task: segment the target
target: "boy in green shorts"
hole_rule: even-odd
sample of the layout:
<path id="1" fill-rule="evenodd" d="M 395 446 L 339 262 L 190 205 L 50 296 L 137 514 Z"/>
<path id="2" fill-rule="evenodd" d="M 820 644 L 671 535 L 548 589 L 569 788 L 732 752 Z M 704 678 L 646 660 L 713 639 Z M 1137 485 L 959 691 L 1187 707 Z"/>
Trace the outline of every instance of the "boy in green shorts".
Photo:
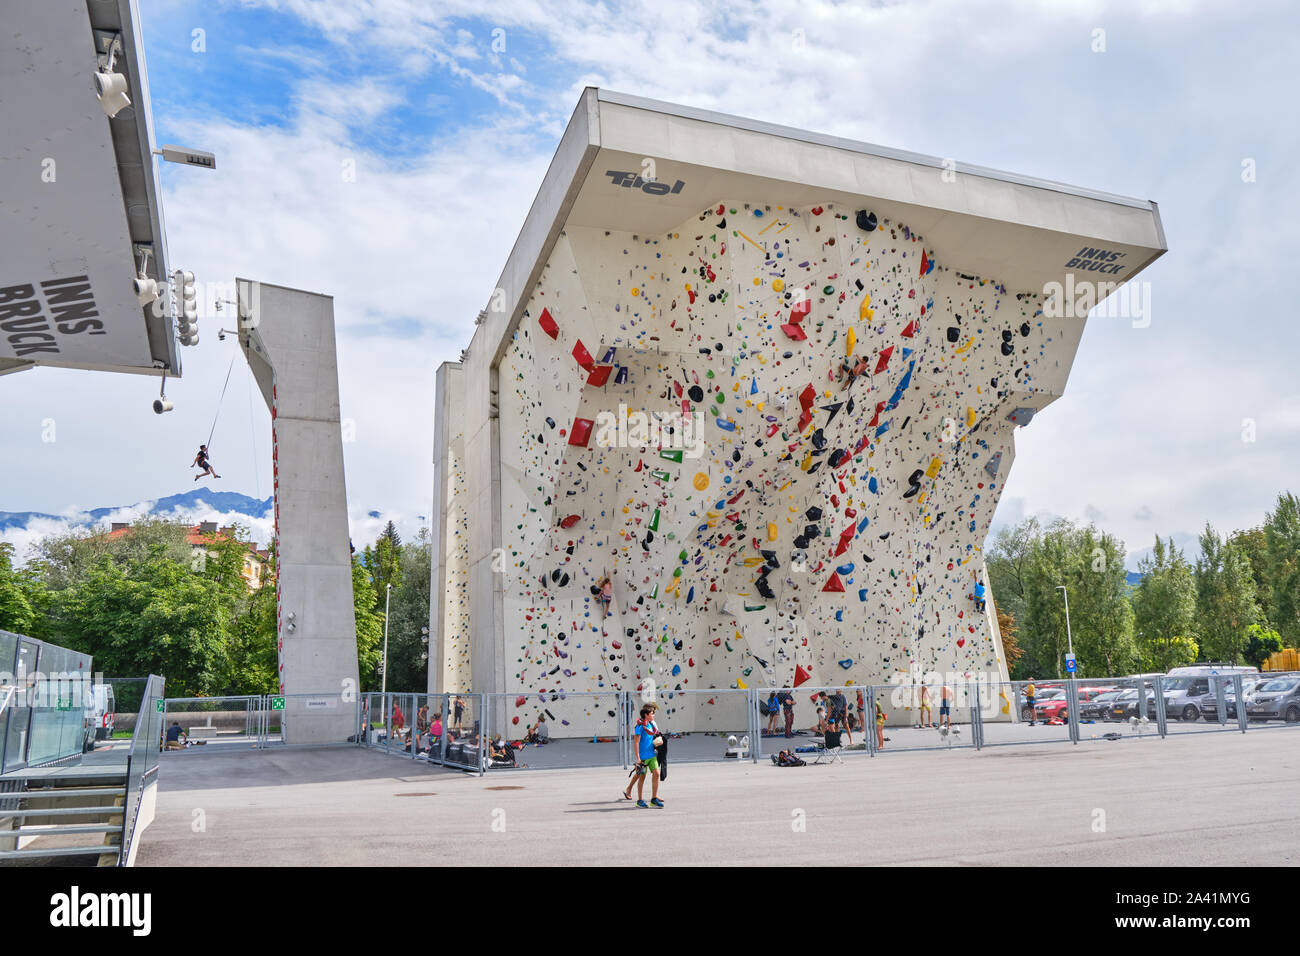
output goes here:
<path id="1" fill-rule="evenodd" d="M 656 705 L 649 702 L 641 708 L 639 720 L 634 730 L 638 756 L 638 772 L 635 778 L 637 789 L 637 807 L 642 808 L 654 807 L 663 808 L 664 804 L 658 797 L 660 775 L 655 742 L 658 738 L 658 730 L 654 720 Z M 645 802 L 643 794 L 645 779 L 647 772 L 652 776 L 652 797 L 649 805 Z M 631 799 L 631 781 L 623 793 L 625 799 Z"/>

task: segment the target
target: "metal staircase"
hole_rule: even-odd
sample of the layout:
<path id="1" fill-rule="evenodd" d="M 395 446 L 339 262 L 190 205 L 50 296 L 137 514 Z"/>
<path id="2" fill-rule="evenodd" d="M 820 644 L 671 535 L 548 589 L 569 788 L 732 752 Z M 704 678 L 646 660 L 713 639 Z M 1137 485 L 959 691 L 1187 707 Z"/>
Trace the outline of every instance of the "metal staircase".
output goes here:
<path id="1" fill-rule="evenodd" d="M 127 800 L 127 767 L 124 763 L 43 768 L 6 775 L 4 782 L 15 789 L 0 795 L 0 865 L 31 865 L 58 859 L 60 865 L 118 866 L 120 862 Z"/>

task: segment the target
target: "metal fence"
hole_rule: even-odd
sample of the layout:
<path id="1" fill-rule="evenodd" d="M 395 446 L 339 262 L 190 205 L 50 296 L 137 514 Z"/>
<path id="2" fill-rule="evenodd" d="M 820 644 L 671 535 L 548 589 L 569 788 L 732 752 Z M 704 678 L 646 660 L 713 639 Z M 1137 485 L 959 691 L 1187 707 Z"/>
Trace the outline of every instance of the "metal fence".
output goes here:
<path id="1" fill-rule="evenodd" d="M 1032 699 L 1026 681 L 943 680 L 868 686 L 855 685 L 658 691 L 656 725 L 667 742 L 668 763 L 756 763 L 788 750 L 804 760 L 826 759 L 827 730 L 840 735 L 835 757 L 1036 744 L 1081 744 L 1300 726 L 1300 672 L 1186 678 L 1161 676 L 1035 682 Z M 292 746 L 308 738 L 316 744 L 354 743 L 391 755 L 481 774 L 511 770 L 633 766 L 636 762 L 636 727 L 643 700 L 639 693 L 620 691 L 572 693 L 482 694 L 364 693 L 350 700 L 339 693 L 209 698 L 174 698 L 164 701 L 164 727 L 180 724 L 183 744 L 214 748 Z"/>

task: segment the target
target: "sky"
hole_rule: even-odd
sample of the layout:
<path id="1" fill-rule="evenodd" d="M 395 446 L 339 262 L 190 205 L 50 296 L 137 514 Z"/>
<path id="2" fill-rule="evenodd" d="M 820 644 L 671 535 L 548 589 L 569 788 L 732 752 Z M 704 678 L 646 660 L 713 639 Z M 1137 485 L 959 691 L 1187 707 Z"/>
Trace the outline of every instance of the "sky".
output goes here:
<path id="1" fill-rule="evenodd" d="M 1300 491 L 1300 373 L 1291 294 L 1300 242 L 1300 124 L 1294 123 L 1300 14 L 1287 2 L 929 0 L 859 3 L 818 0 L 660 0 L 656 4 L 539 0 L 140 0 L 156 140 L 215 152 L 216 172 L 164 164 L 161 177 L 171 265 L 195 271 L 205 298 L 198 347 L 183 350 L 184 378 L 167 384 L 176 412 L 154 416 L 155 378 L 45 368 L 1 377 L 0 455 L 6 460 L 0 510 L 59 513 L 151 499 L 191 489 L 193 449 L 210 435 L 221 488 L 264 499 L 271 491 L 269 418 L 234 341 L 214 333 L 231 319 L 210 303 L 238 275 L 334 296 L 342 414 L 352 429 L 344 448 L 352 538 L 366 542 L 391 518 L 409 536 L 431 514 L 434 373 L 467 346 L 582 88 L 591 85 L 1159 202 L 1170 251 L 1144 273 L 1150 323 L 1094 316 L 1088 322 L 1065 394 L 1017 434 L 1017 454 L 993 527 L 1034 515 L 1095 522 L 1127 543 L 1132 568 L 1158 533 L 1189 549 L 1208 520 L 1221 532 L 1258 525 L 1282 490 Z"/>

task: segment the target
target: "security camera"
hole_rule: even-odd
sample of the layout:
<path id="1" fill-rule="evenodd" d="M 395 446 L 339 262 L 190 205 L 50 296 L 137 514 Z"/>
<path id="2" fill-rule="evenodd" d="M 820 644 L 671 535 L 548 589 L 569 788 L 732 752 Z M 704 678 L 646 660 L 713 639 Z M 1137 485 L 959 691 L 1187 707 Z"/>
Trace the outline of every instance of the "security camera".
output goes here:
<path id="1" fill-rule="evenodd" d="M 226 335 L 225 330 L 219 330 L 218 335 L 218 340 L 224 342 Z"/>
<path id="2" fill-rule="evenodd" d="M 174 410 L 174 403 L 169 400 L 163 399 L 155 399 L 153 402 L 153 409 L 155 413 L 160 415 Z"/>
<path id="3" fill-rule="evenodd" d="M 133 280 L 133 291 L 140 305 L 145 306 L 156 300 L 159 296 L 159 289 L 157 281 L 147 276 L 141 275 Z"/>
<path id="4" fill-rule="evenodd" d="M 125 107 L 131 105 L 131 100 L 127 94 L 128 84 L 126 77 L 122 74 L 105 70 L 93 74 L 95 90 L 99 103 L 104 112 L 110 119 L 114 117 Z"/>

